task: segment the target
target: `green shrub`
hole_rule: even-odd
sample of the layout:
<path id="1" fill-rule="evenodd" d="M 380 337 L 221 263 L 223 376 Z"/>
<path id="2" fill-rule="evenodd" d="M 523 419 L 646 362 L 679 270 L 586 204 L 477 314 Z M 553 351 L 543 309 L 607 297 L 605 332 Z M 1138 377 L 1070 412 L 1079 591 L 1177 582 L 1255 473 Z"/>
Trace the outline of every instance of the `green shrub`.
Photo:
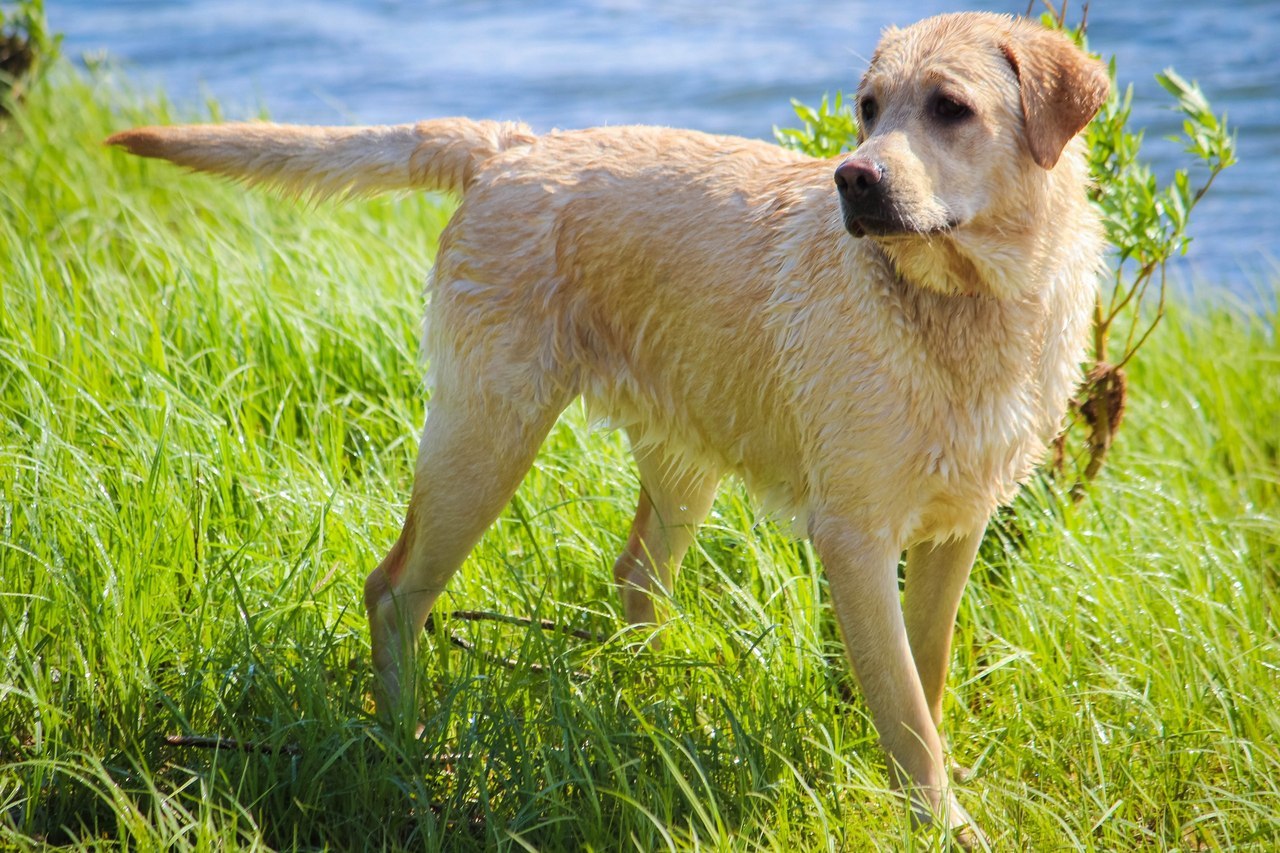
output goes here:
<path id="1" fill-rule="evenodd" d="M 10 10 L 0 5 L 0 116 L 8 111 L 5 102 L 21 96 L 23 82 L 55 54 L 58 40 L 49 35 L 45 20 L 43 0 L 23 0 Z"/>

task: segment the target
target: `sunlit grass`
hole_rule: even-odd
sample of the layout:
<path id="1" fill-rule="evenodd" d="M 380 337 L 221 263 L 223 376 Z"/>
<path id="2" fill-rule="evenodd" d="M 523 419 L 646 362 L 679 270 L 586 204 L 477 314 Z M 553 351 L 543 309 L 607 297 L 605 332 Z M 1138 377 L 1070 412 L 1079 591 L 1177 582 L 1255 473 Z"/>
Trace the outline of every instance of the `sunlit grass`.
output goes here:
<path id="1" fill-rule="evenodd" d="M 116 128 L 179 118 L 168 105 L 120 95 L 111 77 L 78 78 L 61 71 L 0 127 L 0 608 L 0 846 L 63 845 L 142 849 L 260 847 L 483 849 L 930 849 L 939 839 L 910 831 L 904 808 L 885 791 L 883 759 L 844 663 L 812 549 L 758 518 L 739 486 L 727 484 L 682 573 L 660 648 L 622 627 L 608 570 L 626 535 L 637 485 L 620 436 L 590 431 L 579 407 L 569 410 L 514 503 L 487 536 L 439 605 L 531 616 L 603 635 L 601 643 L 522 626 L 437 620 L 421 654 L 423 741 L 373 726 L 361 582 L 397 534 L 425 403 L 417 347 L 421 287 L 449 203 L 421 197 L 309 209 L 103 149 L 101 139 Z M 1134 368 L 1131 412 L 1102 479 L 1078 507 L 1039 487 L 1023 496 L 1015 521 L 988 539 L 960 618 L 947 723 L 956 758 L 976 771 L 961 796 L 1000 849 L 1268 849 L 1280 842 L 1280 636 L 1280 366 L 1275 317 L 1180 304 Z M 218 751 L 166 745 L 165 734 L 217 735 L 264 749 Z M 476 645 L 472 654 L 452 646 L 450 632 Z"/>

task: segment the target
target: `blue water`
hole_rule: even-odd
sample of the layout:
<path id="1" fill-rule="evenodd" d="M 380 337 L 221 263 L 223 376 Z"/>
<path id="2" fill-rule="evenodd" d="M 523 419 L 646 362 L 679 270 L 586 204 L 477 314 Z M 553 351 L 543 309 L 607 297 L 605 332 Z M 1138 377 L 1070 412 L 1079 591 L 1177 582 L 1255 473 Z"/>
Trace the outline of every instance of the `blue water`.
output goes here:
<path id="1" fill-rule="evenodd" d="M 933 0 L 815 2 L 811 0 L 751 0 L 723 5 L 667 0 L 450 0 L 271 0 L 45 0 L 50 24 L 65 35 L 64 48 L 70 56 L 105 54 L 128 70 L 139 83 L 158 88 L 195 110 L 210 96 L 220 101 L 228 118 L 257 115 L 265 108 L 275 120 L 319 123 L 399 122 L 450 114 L 525 120 L 539 130 L 610 123 L 652 123 L 770 138 L 772 126 L 793 124 L 788 98 L 814 102 L 826 91 L 853 90 L 883 26 L 965 8 L 1022 13 L 1027 3 L 996 0 L 984 6 Z M 1091 47 L 1117 58 L 1121 82 L 1134 84 L 1136 122 L 1148 128 L 1146 150 L 1158 173 L 1166 175 L 1183 160 L 1177 145 L 1162 140 L 1181 125 L 1152 76 L 1167 65 L 1198 81 L 1214 105 L 1239 131 L 1240 164 L 1222 175 L 1193 218 L 1191 253 L 1174 271 L 1178 280 L 1227 286 L 1248 300 L 1274 291 L 1280 262 L 1280 0 L 1183 0 L 1095 0 L 1089 13 Z"/>

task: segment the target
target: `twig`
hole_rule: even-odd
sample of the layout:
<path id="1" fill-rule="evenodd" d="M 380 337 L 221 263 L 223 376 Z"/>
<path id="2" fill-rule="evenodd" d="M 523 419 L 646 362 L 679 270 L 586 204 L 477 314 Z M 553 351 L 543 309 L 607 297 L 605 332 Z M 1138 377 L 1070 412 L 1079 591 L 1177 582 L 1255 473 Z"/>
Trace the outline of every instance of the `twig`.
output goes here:
<path id="1" fill-rule="evenodd" d="M 441 615 L 448 619 L 473 622 L 487 621 L 523 627 L 537 627 L 543 630 L 556 632 L 589 642 L 602 644 L 608 641 L 608 636 L 557 624 L 549 620 L 541 620 L 486 611 L 456 610 Z M 447 635 L 451 644 L 470 653 L 479 655 L 509 670 L 526 670 L 539 674 L 546 674 L 549 670 L 545 665 L 536 663 L 522 663 L 515 659 L 479 651 L 474 644 L 450 630 Z M 587 681 L 590 676 L 583 671 L 570 671 L 569 676 L 576 681 Z M 434 622 L 435 613 L 428 615 L 425 630 L 431 630 Z"/>
<path id="2" fill-rule="evenodd" d="M 1136 321 L 1130 332 L 1129 338 L 1126 342 L 1127 351 L 1123 358 L 1116 364 L 1116 369 L 1122 369 L 1145 343 L 1165 315 L 1167 287 L 1165 267 L 1161 265 L 1160 270 L 1160 277 L 1159 296 L 1155 316 L 1148 327 L 1136 343 L 1133 343 L 1133 336 L 1137 326 Z"/>
<path id="3" fill-rule="evenodd" d="M 603 644 L 608 641 L 609 637 L 582 629 L 577 629 L 555 623 L 549 620 L 537 620 L 527 617 L 514 616 L 487 611 L 465 610 L 456 610 L 448 613 L 447 618 L 463 621 L 491 621 L 524 627 L 537 626 L 543 630 L 562 633 L 585 641 Z"/>
<path id="4" fill-rule="evenodd" d="M 221 749 L 248 752 L 259 752 L 269 754 L 279 753 L 294 756 L 303 754 L 299 744 L 291 743 L 278 746 L 257 742 L 247 742 L 219 736 L 191 735 L 171 735 L 164 735 L 165 743 L 172 746 L 208 749 Z"/>
<path id="5" fill-rule="evenodd" d="M 1123 298 L 1117 303 L 1116 298 L 1120 291 L 1118 287 L 1113 291 L 1109 315 L 1106 319 L 1106 325 L 1108 329 L 1112 323 L 1137 295 L 1139 305 L 1155 270 L 1163 265 L 1168 259 L 1167 255 L 1162 259 L 1153 259 L 1141 265 L 1133 280 L 1133 284 L 1126 290 Z M 1117 278 L 1121 270 L 1117 269 Z"/>
<path id="6" fill-rule="evenodd" d="M 222 749 L 245 752 L 259 752 L 267 754 L 283 754 L 291 756 L 301 756 L 304 751 L 298 743 L 292 743 L 276 746 L 259 742 L 249 742 L 220 736 L 200 735 L 171 735 L 164 735 L 164 742 L 171 746 L 206 749 Z M 439 753 L 431 755 L 422 756 L 417 760 L 434 765 L 456 765 L 471 759 L 471 755 L 460 753 Z"/>

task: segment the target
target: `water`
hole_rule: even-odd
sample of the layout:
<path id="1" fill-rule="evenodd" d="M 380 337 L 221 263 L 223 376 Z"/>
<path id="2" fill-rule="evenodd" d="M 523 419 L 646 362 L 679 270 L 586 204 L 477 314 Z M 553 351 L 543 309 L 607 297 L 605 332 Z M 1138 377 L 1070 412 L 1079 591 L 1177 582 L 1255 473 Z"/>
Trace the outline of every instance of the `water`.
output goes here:
<path id="1" fill-rule="evenodd" d="M 986 6 L 931 0 L 816 2 L 812 0 L 752 0 L 722 5 L 664 0 L 552 0 L 536 3 L 507 0 L 273 0 L 45 0 L 51 26 L 65 35 L 64 48 L 70 56 L 107 53 L 145 86 L 163 87 L 175 101 L 197 110 L 209 96 L 220 101 L 228 117 L 254 116 L 266 109 L 275 120 L 318 123 L 399 122 L 452 114 L 527 121 L 539 130 L 613 123 L 651 123 L 770 138 L 773 125 L 794 125 L 789 98 L 815 102 L 825 91 L 853 90 L 883 26 L 965 8 L 1022 13 L 1026 3 L 997 0 Z M 1163 140 L 1181 125 L 1152 76 L 1167 65 L 1199 82 L 1213 104 L 1239 130 L 1240 164 L 1223 174 L 1192 220 L 1192 251 L 1175 269 L 1176 279 L 1229 288 L 1247 299 L 1273 292 L 1280 270 L 1280 3 L 1275 0 L 1185 0 L 1175 6 L 1159 0 L 1096 0 L 1089 12 L 1091 46 L 1105 56 L 1116 54 L 1122 84 L 1134 83 L 1136 123 L 1147 128 L 1146 152 L 1162 176 L 1184 161 L 1177 145 Z"/>

